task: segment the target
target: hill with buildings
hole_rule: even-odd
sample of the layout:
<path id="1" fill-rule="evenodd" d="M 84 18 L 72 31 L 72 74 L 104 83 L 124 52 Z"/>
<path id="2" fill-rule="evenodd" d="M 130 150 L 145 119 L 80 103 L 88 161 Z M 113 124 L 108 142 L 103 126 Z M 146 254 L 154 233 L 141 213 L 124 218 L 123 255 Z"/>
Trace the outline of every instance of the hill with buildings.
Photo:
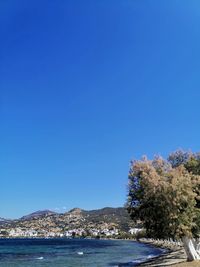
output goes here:
<path id="1" fill-rule="evenodd" d="M 133 227 L 133 223 L 130 219 L 128 214 L 125 208 L 114 208 L 106 207 L 106 208 L 88 211 L 77 208 L 75 208 L 67 212 L 62 214 L 53 212 L 48 210 L 35 212 L 25 216 L 17 220 L 8 221 L 4 221 L 0 228 L 0 236 L 5 237 L 47 237 L 80 236 L 115 236 L 126 233 Z"/>

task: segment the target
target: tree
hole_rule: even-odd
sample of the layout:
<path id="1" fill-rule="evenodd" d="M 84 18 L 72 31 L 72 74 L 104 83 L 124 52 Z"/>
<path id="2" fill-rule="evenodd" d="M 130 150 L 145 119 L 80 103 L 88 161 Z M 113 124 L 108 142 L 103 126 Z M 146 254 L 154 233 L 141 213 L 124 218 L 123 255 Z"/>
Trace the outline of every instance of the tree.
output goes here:
<path id="1" fill-rule="evenodd" d="M 188 260 L 200 260 L 200 242 L 197 241 L 200 235 L 200 158 L 194 154 L 178 151 L 171 154 L 167 160 L 165 160 L 160 157 L 156 157 L 152 160 L 149 160 L 145 157 L 141 160 L 132 161 L 129 173 L 128 195 L 127 206 L 128 211 L 132 219 L 137 220 L 142 220 L 148 237 L 159 238 L 165 238 L 182 239 L 187 254 Z"/>

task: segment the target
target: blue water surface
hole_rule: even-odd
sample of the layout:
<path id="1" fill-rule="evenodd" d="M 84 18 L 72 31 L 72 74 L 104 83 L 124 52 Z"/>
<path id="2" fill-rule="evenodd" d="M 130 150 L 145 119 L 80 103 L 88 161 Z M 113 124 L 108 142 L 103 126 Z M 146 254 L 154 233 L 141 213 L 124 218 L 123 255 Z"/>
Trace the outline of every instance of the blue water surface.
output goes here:
<path id="1" fill-rule="evenodd" d="M 121 267 L 136 266 L 138 262 L 144 261 L 144 260 L 162 253 L 161 249 L 152 247 L 147 245 L 132 241 L 116 240 L 106 240 L 84 239 L 66 239 L 0 239 L 0 267 L 46 267 L 44 266 L 52 267 Z"/>

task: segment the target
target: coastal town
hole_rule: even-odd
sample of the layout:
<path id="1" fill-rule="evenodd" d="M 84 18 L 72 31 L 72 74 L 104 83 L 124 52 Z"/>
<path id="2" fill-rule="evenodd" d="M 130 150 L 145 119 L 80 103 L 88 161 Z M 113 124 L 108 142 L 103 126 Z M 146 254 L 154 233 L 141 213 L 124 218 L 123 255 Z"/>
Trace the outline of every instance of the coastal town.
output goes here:
<path id="1" fill-rule="evenodd" d="M 40 230 L 21 228 L 13 228 L 9 229 L 2 229 L 1 232 L 0 237 L 8 237 L 12 238 L 19 237 L 27 237 L 25 238 L 40 237 L 50 238 L 59 237 L 84 237 L 88 235 L 88 236 L 95 237 L 101 236 L 110 237 L 118 236 L 119 234 L 119 230 L 117 229 L 110 229 L 106 228 L 101 230 L 94 228 L 93 228 L 88 231 L 87 231 L 83 228 L 73 229 L 62 232 L 60 229 L 56 229 L 49 231 L 40 229 Z"/>
<path id="2" fill-rule="evenodd" d="M 130 237 L 141 231 L 141 229 L 134 226 L 133 222 L 129 218 L 125 208 L 105 208 L 100 210 L 90 211 L 85 211 L 77 208 L 63 214 L 59 214 L 51 211 L 36 212 L 27 216 L 25 216 L 18 220 L 1 221 L 0 228 L 0 238 L 16 238 L 20 237 L 27 238 L 35 238 L 40 237 L 49 238 L 66 237 L 70 238 L 77 237 L 110 238 Z"/>

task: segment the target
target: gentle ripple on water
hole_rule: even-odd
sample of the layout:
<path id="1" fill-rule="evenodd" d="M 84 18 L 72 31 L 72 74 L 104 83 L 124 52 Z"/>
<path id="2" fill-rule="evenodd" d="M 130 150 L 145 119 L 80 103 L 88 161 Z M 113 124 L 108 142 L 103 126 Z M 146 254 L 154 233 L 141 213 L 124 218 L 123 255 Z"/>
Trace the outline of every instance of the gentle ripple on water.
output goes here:
<path id="1" fill-rule="evenodd" d="M 76 239 L 61 239 L 0 239 L 0 267 L 46 267 L 44 266 L 52 267 L 107 267 L 111 266 L 116 267 L 124 267 L 133 266 L 147 258 L 158 255 L 162 253 L 160 249 L 132 241 L 114 240 Z"/>

